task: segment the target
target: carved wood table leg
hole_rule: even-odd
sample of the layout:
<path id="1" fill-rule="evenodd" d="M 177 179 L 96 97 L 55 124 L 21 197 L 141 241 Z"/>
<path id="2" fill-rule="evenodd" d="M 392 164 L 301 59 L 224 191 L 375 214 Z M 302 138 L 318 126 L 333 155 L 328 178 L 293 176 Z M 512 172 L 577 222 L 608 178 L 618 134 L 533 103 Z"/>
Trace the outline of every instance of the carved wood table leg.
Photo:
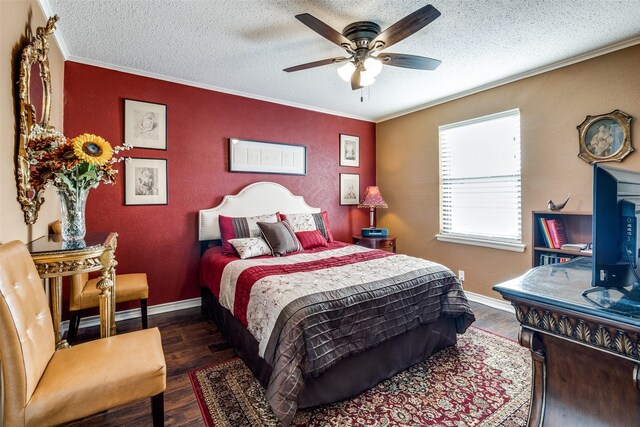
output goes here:
<path id="1" fill-rule="evenodd" d="M 111 336 L 116 334 L 116 324 L 115 320 L 116 304 L 116 299 L 117 301 L 116 294 L 117 290 L 116 281 L 115 267 L 118 263 L 112 257 L 113 268 L 111 268 L 110 277 L 112 283 L 111 292 L 111 305 L 110 314 L 111 312 L 110 332 Z"/>
<path id="2" fill-rule="evenodd" d="M 101 256 L 101 262 L 104 267 L 101 271 L 101 277 L 96 286 L 99 291 L 100 325 L 100 329 L 101 337 L 108 337 L 115 333 L 115 318 L 113 310 L 115 301 L 112 294 L 113 282 L 111 278 L 114 276 L 115 260 L 112 250 L 106 250 Z"/>
<path id="3" fill-rule="evenodd" d="M 62 277 L 55 277 L 53 283 L 53 287 L 51 287 L 51 296 L 52 318 L 56 345 L 56 349 L 68 348 L 69 346 L 66 340 L 62 340 L 61 327 L 62 305 Z"/>
<path id="4" fill-rule="evenodd" d="M 112 282 L 107 274 L 103 274 L 103 275 L 96 285 L 97 289 L 100 291 L 99 296 L 100 326 L 100 334 L 102 338 L 111 336 L 111 292 Z"/>
<path id="5" fill-rule="evenodd" d="M 532 358 L 532 385 L 530 409 L 527 426 L 530 427 L 539 427 L 543 426 L 546 395 L 546 366 L 545 361 L 544 346 L 540 338 L 536 332 L 522 328 L 519 334 L 519 345 L 530 350 Z"/>

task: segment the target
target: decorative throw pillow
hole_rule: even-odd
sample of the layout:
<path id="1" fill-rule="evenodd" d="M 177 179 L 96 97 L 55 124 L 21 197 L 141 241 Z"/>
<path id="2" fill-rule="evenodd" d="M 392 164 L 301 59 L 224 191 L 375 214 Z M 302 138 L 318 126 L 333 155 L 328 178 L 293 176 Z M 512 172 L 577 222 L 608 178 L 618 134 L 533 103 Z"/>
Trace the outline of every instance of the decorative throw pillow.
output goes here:
<path id="1" fill-rule="evenodd" d="M 257 222 L 259 227 L 265 240 L 269 246 L 273 255 L 276 256 L 280 256 L 285 254 L 302 250 L 302 247 L 289 223 L 285 219 L 285 221 L 273 223 Z"/>
<path id="2" fill-rule="evenodd" d="M 231 239 L 228 241 L 238 253 L 241 259 L 246 259 L 264 255 L 271 255 L 271 249 L 262 237 L 253 237 L 249 238 Z"/>
<path id="3" fill-rule="evenodd" d="M 311 231 L 305 231 L 295 232 L 295 235 L 298 239 L 302 246 L 305 250 L 314 248 L 319 247 L 327 247 L 328 245 L 327 241 L 320 231 L 321 230 L 315 230 Z"/>
<path id="4" fill-rule="evenodd" d="M 223 249 L 223 253 L 230 255 L 234 255 L 236 253 L 228 241 L 232 239 L 255 237 L 260 237 L 261 233 L 259 227 L 257 226 L 257 222 L 277 222 L 278 220 L 276 214 L 269 214 L 250 217 L 229 217 L 221 215 L 219 217 L 219 223 Z"/>
<path id="5" fill-rule="evenodd" d="M 319 213 L 302 213 L 284 214 L 278 213 L 276 214 L 279 220 L 288 220 L 293 228 L 294 232 L 318 230 L 322 233 L 323 237 L 330 243 L 334 241 L 328 219 L 328 215 L 326 211 L 323 211 Z"/>

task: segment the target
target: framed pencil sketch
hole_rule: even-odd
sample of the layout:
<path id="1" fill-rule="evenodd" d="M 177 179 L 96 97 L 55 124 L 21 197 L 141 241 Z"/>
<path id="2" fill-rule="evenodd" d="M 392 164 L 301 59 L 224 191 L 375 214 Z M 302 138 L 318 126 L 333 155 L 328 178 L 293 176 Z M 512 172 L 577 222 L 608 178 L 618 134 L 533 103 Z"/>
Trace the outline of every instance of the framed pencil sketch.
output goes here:
<path id="1" fill-rule="evenodd" d="M 343 166 L 360 167 L 360 156 L 359 137 L 345 134 L 340 134 L 340 160 L 339 165 Z"/>
<path id="2" fill-rule="evenodd" d="M 615 110 L 610 113 L 596 116 L 587 116 L 583 122 L 577 126 L 579 133 L 579 152 L 578 156 L 590 164 L 607 161 L 621 161 L 634 150 L 631 141 L 631 131 L 630 126 L 632 118 L 631 116 L 619 110 Z"/>
<path id="3" fill-rule="evenodd" d="M 340 174 L 340 205 L 359 205 L 360 185 L 360 174 L 346 174 Z"/>
<path id="4" fill-rule="evenodd" d="M 125 205 L 168 205 L 167 159 L 128 158 L 125 162 L 124 174 L 125 184 Z"/>
<path id="5" fill-rule="evenodd" d="M 145 148 L 163 150 L 167 150 L 167 132 L 166 105 L 154 103 L 125 99 L 124 112 L 124 143 L 137 148 Z"/>
<path id="6" fill-rule="evenodd" d="M 245 172 L 294 175 L 306 175 L 307 171 L 306 152 L 306 146 L 281 143 L 254 141 L 235 138 L 229 138 L 229 172 Z"/>

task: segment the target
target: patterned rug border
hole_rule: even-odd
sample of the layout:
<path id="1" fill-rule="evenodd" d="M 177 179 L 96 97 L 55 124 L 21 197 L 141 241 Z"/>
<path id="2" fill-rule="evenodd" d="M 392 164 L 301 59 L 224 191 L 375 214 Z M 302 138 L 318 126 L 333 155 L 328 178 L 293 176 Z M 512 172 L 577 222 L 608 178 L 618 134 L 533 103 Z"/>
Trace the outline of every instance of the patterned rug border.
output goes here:
<path id="1" fill-rule="evenodd" d="M 202 415 L 205 423 L 207 427 L 216 427 L 212 419 L 207 407 L 205 405 L 205 398 L 202 392 L 200 385 L 198 384 L 197 373 L 204 370 L 213 368 L 214 367 L 230 363 L 241 359 L 238 357 L 235 357 L 208 365 L 207 366 L 188 371 L 188 375 L 190 380 Z"/>
<path id="2" fill-rule="evenodd" d="M 206 405 L 206 399 L 203 393 L 197 377 L 198 373 L 199 372 L 223 365 L 230 364 L 237 361 L 244 363 L 240 357 L 237 356 L 217 362 L 198 368 L 188 371 L 189 378 L 201 412 L 204 422 L 207 427 L 219 427 L 213 420 L 208 408 Z M 474 329 L 480 331 L 504 341 L 518 345 L 519 345 L 519 341 L 500 335 L 496 333 L 470 324 L 469 329 L 473 328 Z M 509 406 L 520 403 L 517 401 L 511 401 Z"/>

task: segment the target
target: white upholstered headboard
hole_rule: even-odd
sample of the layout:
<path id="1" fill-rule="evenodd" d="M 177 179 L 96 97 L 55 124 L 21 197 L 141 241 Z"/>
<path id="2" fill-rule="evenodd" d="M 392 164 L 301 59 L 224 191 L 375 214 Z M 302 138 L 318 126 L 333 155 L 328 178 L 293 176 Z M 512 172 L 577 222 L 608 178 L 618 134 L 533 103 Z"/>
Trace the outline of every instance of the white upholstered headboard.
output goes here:
<path id="1" fill-rule="evenodd" d="M 284 213 L 319 213 L 321 209 L 308 206 L 302 196 L 295 196 L 285 187 L 279 184 L 271 182 L 256 182 L 245 187 L 236 195 L 226 195 L 218 206 L 212 208 L 199 211 L 199 241 L 221 239 L 218 219 L 219 215 L 234 217 L 254 216 L 279 212 Z"/>

